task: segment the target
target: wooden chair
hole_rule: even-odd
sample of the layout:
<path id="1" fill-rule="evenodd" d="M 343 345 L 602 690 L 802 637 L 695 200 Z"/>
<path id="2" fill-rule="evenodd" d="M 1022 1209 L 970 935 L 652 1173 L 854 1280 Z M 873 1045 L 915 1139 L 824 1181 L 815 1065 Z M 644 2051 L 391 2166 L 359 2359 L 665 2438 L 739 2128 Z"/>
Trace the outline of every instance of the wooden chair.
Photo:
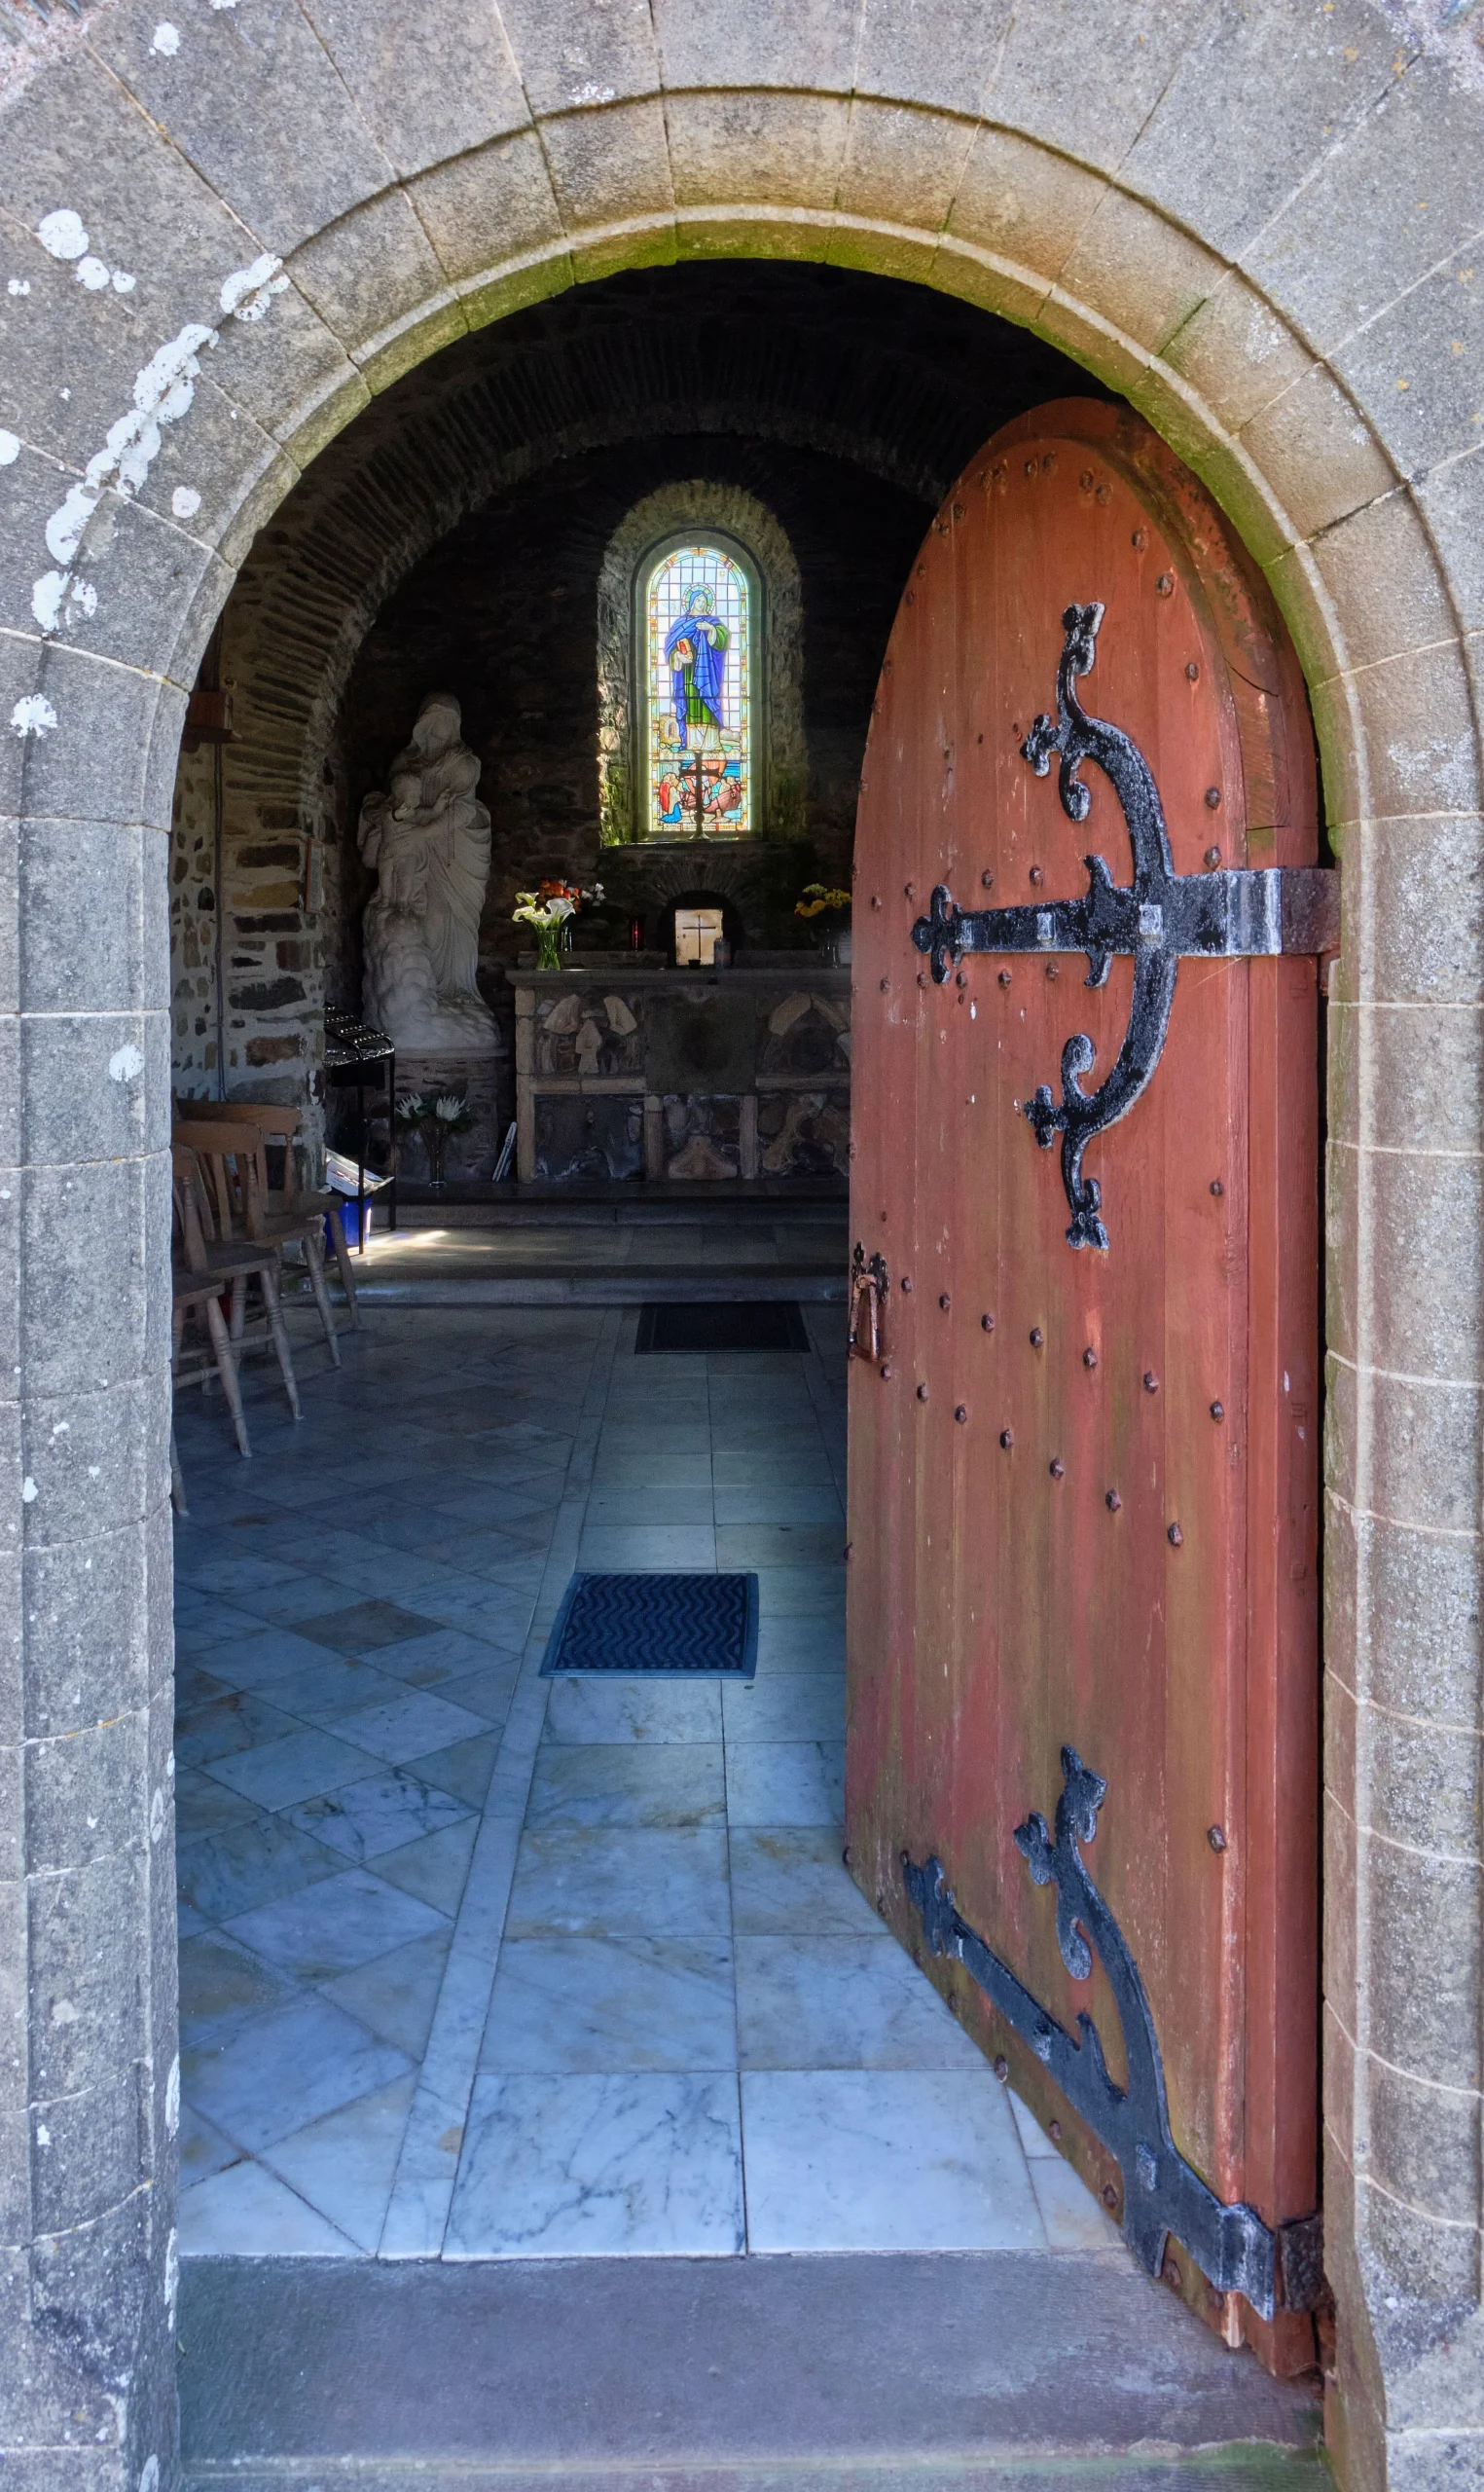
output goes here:
<path id="1" fill-rule="evenodd" d="M 203 1382 L 214 1373 L 222 1383 L 242 1458 L 251 1458 L 251 1448 L 241 1403 L 237 1372 L 243 1329 L 242 1312 L 248 1281 L 256 1277 L 262 1287 L 268 1321 L 294 1418 L 301 1416 L 297 1386 L 277 1292 L 277 1257 L 271 1247 L 222 1241 L 207 1237 L 199 1164 L 193 1152 L 178 1145 L 171 1150 L 175 1230 L 172 1242 L 172 1376 L 176 1385 Z M 188 1370 L 181 1362 L 186 1316 L 194 1309 L 203 1312 L 213 1358 Z M 185 1511 L 184 1486 L 171 1430 L 172 1495 L 179 1511 Z M 231 1326 L 222 1314 L 221 1299 L 230 1293 L 234 1302 Z"/>
<path id="2" fill-rule="evenodd" d="M 314 1211 L 327 1220 L 352 1329 L 359 1329 L 359 1319 L 352 1262 L 340 1214 L 341 1198 L 330 1191 L 307 1188 L 300 1183 L 303 1173 L 299 1160 L 302 1115 L 298 1110 L 250 1101 L 225 1101 L 213 1104 L 209 1113 L 213 1120 L 256 1124 L 263 1141 L 263 1209 L 268 1223 L 290 1223 Z M 282 1149 L 282 1186 L 271 1186 L 272 1167 L 269 1154 L 276 1147 Z"/>
<path id="3" fill-rule="evenodd" d="M 325 1284 L 321 1215 L 316 1211 L 278 1217 L 265 1213 L 264 1144 L 257 1124 L 244 1118 L 179 1121 L 174 1132 L 175 1143 L 194 1152 L 204 1180 L 203 1191 L 219 1242 L 270 1249 L 280 1268 L 285 1245 L 302 1241 L 314 1298 L 334 1365 L 341 1363 L 334 1312 Z"/>

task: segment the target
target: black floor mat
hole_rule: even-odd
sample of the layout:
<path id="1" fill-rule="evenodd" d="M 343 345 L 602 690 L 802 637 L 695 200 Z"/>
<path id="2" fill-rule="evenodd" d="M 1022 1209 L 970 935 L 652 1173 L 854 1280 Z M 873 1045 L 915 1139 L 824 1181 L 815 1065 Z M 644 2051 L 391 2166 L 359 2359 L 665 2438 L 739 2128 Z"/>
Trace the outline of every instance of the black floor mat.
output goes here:
<path id="1" fill-rule="evenodd" d="M 660 1672 L 735 1675 L 751 1679 L 756 1667 L 758 1587 L 755 1573 L 686 1572 L 575 1573 L 552 1629 L 541 1675 L 579 1671 Z"/>
<path id="2" fill-rule="evenodd" d="M 807 1352 L 811 1346 L 800 1309 L 794 1301 L 757 1301 L 730 1302 L 695 1301 L 645 1305 L 640 1314 L 635 1342 L 636 1355 L 747 1351 Z"/>

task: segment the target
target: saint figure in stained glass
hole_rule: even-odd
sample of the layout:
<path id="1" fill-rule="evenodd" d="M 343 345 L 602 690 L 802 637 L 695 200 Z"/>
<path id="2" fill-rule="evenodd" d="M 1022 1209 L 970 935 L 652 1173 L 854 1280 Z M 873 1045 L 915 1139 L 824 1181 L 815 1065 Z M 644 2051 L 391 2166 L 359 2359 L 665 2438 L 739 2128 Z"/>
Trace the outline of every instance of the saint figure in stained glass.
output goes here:
<path id="1" fill-rule="evenodd" d="M 645 637 L 647 831 L 652 837 L 746 837 L 753 828 L 751 584 L 742 559 L 713 543 L 676 546 L 652 561 L 641 605 Z"/>
<path id="2" fill-rule="evenodd" d="M 674 741 L 684 751 L 689 744 L 704 751 L 709 738 L 713 750 L 718 748 L 723 724 L 725 655 L 730 637 L 727 626 L 715 616 L 713 595 L 706 586 L 691 589 L 682 616 L 670 629 L 665 649 L 671 667 Z"/>

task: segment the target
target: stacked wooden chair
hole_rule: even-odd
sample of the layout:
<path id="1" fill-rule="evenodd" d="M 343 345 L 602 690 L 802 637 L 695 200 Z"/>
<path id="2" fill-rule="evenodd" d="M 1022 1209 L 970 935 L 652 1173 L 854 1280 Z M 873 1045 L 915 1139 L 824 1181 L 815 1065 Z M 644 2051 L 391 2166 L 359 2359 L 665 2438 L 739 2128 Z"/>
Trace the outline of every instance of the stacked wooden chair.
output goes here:
<path id="1" fill-rule="evenodd" d="M 323 1242 L 324 1217 L 321 1197 L 300 1195 L 288 1187 L 271 1191 L 267 1181 L 265 1138 L 256 1118 L 224 1117 L 214 1105 L 208 1118 L 181 1118 L 174 1128 L 174 1142 L 195 1152 L 220 1237 L 269 1248 L 281 1267 L 285 1247 L 302 1244 L 312 1292 L 333 1364 L 341 1365 L 337 1324 L 325 1281 Z"/>
<path id="2" fill-rule="evenodd" d="M 359 1320 L 352 1263 L 340 1214 L 340 1198 L 329 1191 L 305 1188 L 299 1163 L 301 1111 L 247 1101 L 215 1103 L 210 1110 L 212 1120 L 257 1126 L 263 1146 L 259 1233 L 286 1240 L 299 1233 L 298 1224 L 314 1216 L 327 1223 L 352 1329 L 358 1328 Z M 282 1184 L 272 1187 L 272 1155 L 281 1151 Z"/>
<path id="3" fill-rule="evenodd" d="M 302 1184 L 299 1112 L 260 1103 L 178 1101 L 172 1154 L 175 1190 L 174 1369 L 177 1383 L 204 1382 L 213 1373 L 221 1381 L 242 1455 L 251 1454 L 238 1382 L 239 1362 L 245 1348 L 269 1341 L 276 1353 L 295 1418 L 301 1409 L 281 1307 L 280 1283 L 285 1248 L 301 1247 L 331 1360 L 341 1366 L 337 1322 L 325 1278 L 324 1230 L 327 1220 L 353 1328 L 359 1323 L 352 1267 L 335 1195 Z M 210 1354 L 188 1369 L 181 1360 L 186 1317 L 194 1310 L 204 1319 Z M 248 1286 L 256 1285 L 262 1298 L 262 1321 L 250 1331 L 247 1322 Z M 179 1511 L 185 1511 L 184 1490 L 172 1435 L 172 1491 Z"/>
<path id="4" fill-rule="evenodd" d="M 273 1246 L 221 1236 L 194 1150 L 177 1143 L 172 1147 L 173 1224 L 172 1246 L 172 1375 L 175 1387 L 205 1382 L 213 1373 L 222 1385 L 242 1457 L 252 1457 L 240 1394 L 237 1368 L 246 1334 L 246 1303 L 249 1285 L 256 1282 L 262 1296 L 267 1329 L 275 1350 L 293 1416 L 300 1417 L 300 1402 L 278 1293 L 278 1256 Z M 188 1364 L 185 1352 L 185 1326 L 193 1311 L 204 1319 L 210 1352 Z M 186 1512 L 185 1488 L 171 1429 L 172 1498 L 179 1511 Z M 230 1316 L 223 1317 L 222 1298 L 230 1300 Z"/>

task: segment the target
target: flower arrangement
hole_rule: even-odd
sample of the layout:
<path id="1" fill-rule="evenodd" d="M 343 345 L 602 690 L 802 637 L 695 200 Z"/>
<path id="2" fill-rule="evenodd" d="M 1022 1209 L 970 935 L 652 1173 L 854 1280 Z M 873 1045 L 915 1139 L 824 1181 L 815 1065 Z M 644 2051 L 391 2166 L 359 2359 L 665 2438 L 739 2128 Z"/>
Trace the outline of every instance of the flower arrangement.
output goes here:
<path id="1" fill-rule="evenodd" d="M 420 1135 L 427 1154 L 430 1181 L 435 1187 L 444 1184 L 445 1157 L 449 1139 L 469 1130 L 475 1121 L 464 1092 L 447 1091 L 428 1098 L 417 1092 L 399 1094 L 394 1107 L 394 1125 L 400 1133 Z"/>
<path id="2" fill-rule="evenodd" d="M 828 958 L 843 965 L 851 960 L 851 934 L 850 920 L 851 898 L 850 890 L 814 882 L 806 885 L 795 906 L 795 915 L 807 921 L 823 920 L 823 948 Z"/>
<path id="3" fill-rule="evenodd" d="M 560 879 L 543 880 L 535 892 L 518 892 L 511 922 L 531 924 L 536 930 L 538 969 L 553 970 L 561 967 L 561 951 L 567 936 L 567 924 L 584 907 L 601 906 L 605 898 L 600 882 L 585 888 Z"/>
<path id="4" fill-rule="evenodd" d="M 815 881 L 805 886 L 795 905 L 794 915 L 807 920 L 814 919 L 824 913 L 834 915 L 849 914 L 851 904 L 851 895 L 849 890 L 829 887 Z"/>

